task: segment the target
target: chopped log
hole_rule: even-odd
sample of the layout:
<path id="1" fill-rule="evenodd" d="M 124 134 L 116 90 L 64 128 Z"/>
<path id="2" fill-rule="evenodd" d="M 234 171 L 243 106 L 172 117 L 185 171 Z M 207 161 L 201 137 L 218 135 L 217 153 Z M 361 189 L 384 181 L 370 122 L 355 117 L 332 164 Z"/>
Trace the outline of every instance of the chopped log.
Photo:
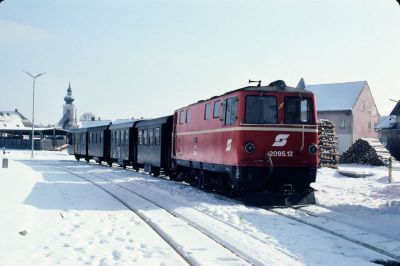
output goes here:
<path id="1" fill-rule="evenodd" d="M 366 164 L 374 166 L 380 166 L 387 165 L 389 160 L 390 154 L 379 140 L 375 139 L 367 138 L 362 138 L 357 140 L 350 147 L 340 158 L 340 163 L 349 163 L 362 164 Z"/>
<path id="2" fill-rule="evenodd" d="M 319 167 L 326 167 L 333 168 L 337 169 L 338 167 L 339 154 L 338 153 L 338 143 L 336 133 L 335 124 L 331 121 L 323 119 L 318 120 L 318 135 L 319 145 L 318 143 L 319 151 Z"/>

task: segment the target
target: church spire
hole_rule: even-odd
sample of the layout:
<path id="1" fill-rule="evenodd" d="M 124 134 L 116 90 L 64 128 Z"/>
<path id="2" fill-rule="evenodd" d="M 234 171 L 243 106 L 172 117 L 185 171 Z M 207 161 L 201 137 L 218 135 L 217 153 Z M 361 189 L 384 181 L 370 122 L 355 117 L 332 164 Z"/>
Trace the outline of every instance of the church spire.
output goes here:
<path id="1" fill-rule="evenodd" d="M 72 91 L 71 86 L 69 81 L 69 85 L 67 91 L 67 96 L 64 97 L 64 100 L 66 104 L 73 104 L 71 103 L 75 100 L 74 99 L 72 96 Z"/>

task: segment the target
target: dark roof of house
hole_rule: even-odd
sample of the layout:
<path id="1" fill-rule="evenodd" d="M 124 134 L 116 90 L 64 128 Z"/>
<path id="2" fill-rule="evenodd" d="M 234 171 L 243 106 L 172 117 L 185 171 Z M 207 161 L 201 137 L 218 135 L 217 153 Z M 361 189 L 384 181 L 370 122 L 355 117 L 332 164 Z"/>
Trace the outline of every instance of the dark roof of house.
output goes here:
<path id="1" fill-rule="evenodd" d="M 352 110 L 352 109 L 362 90 L 368 83 L 365 81 L 358 81 L 356 82 L 336 83 L 326 84 L 310 85 L 306 86 L 306 90 L 312 91 L 315 95 L 316 99 L 317 109 L 319 111 L 333 111 Z"/>
<path id="2" fill-rule="evenodd" d="M 391 115 L 400 115 L 400 101 L 398 101 L 396 105 L 390 114 Z"/>

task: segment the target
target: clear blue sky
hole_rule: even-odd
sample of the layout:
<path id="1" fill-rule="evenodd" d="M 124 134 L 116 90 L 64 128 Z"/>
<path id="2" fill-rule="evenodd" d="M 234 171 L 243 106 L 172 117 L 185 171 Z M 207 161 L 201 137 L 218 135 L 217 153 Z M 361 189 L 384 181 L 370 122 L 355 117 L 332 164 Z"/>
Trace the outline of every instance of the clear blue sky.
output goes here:
<path id="1" fill-rule="evenodd" d="M 394 105 L 388 98 L 400 99 L 400 7 L 395 0 L 326 0 L 322 1 L 270 0 L 222 0 L 104 1 L 4 0 L 0 5 L 0 110 L 12 110 L 17 108 L 30 119 L 32 96 L 32 80 L 20 70 L 24 69 L 33 73 L 48 72 L 37 81 L 36 122 L 55 123 L 61 118 L 63 99 L 70 80 L 79 115 L 88 110 L 105 119 L 137 117 L 154 117 L 170 114 L 177 108 L 246 85 L 249 78 L 262 79 L 265 84 L 281 78 L 294 87 L 302 76 L 310 84 L 368 80 L 380 114 L 388 114 Z"/>

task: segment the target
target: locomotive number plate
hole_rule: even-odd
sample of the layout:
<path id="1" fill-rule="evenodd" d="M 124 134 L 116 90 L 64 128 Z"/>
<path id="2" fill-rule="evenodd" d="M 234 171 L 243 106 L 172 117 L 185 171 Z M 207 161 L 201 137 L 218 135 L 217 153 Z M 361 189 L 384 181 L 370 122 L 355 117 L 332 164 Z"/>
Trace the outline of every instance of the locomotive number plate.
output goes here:
<path id="1" fill-rule="evenodd" d="M 270 151 L 269 150 L 268 155 L 271 157 L 293 157 L 293 151 Z"/>

